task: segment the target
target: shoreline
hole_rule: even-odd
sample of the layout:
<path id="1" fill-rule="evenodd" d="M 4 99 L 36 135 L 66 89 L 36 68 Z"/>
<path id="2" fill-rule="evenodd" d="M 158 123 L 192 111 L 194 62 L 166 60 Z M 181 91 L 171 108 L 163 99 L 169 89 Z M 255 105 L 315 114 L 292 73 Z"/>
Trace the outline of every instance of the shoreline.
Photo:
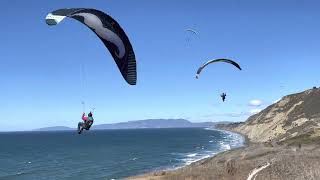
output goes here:
<path id="1" fill-rule="evenodd" d="M 151 176 L 161 176 L 167 174 L 167 173 L 176 171 L 180 170 L 184 168 L 190 168 L 195 165 L 197 164 L 201 164 L 204 162 L 209 161 L 213 158 L 224 153 L 248 147 L 251 143 L 248 137 L 238 132 L 233 131 L 220 128 L 209 128 L 206 130 L 213 130 L 223 132 L 230 134 L 235 134 L 241 137 L 242 138 L 241 145 L 240 145 L 237 147 L 232 148 L 228 150 L 221 151 L 215 154 L 210 155 L 209 157 L 205 157 L 195 161 L 189 164 L 187 164 L 174 168 L 163 169 L 151 171 L 146 173 L 140 174 L 134 176 L 130 176 L 125 178 L 121 178 L 124 180 L 143 180 Z"/>
<path id="2" fill-rule="evenodd" d="M 218 153 L 211 157 L 200 160 L 191 164 L 175 170 L 153 172 L 125 178 L 128 180 L 174 180 L 181 179 L 196 180 L 200 179 L 205 180 L 217 179 L 230 180 L 252 180 L 258 177 L 261 179 L 306 179 L 306 177 L 310 177 L 309 179 L 320 179 L 320 155 L 320 143 L 314 142 L 306 143 L 301 146 L 291 145 L 284 145 L 265 143 L 253 143 L 246 137 L 244 146 Z M 233 132 L 239 134 L 241 133 Z"/>
<path id="3" fill-rule="evenodd" d="M 254 144 L 253 143 L 248 137 L 248 136 L 239 132 L 233 131 L 228 129 L 216 128 L 216 130 L 229 132 L 240 135 L 242 136 L 244 140 L 243 143 L 244 146 L 241 147 L 246 147 L 250 145 L 250 144 Z"/>

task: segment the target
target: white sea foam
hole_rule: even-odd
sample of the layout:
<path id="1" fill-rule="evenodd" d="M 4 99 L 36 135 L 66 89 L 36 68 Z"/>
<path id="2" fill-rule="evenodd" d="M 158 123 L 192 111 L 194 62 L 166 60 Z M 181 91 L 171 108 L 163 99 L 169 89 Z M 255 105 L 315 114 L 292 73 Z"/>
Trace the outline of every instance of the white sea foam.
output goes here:
<path id="1" fill-rule="evenodd" d="M 198 155 L 198 153 L 194 153 L 192 154 L 188 154 L 187 157 L 194 157 Z"/>
<path id="2" fill-rule="evenodd" d="M 231 148 L 233 148 L 243 146 L 245 140 L 243 136 L 239 134 L 232 132 L 221 130 L 216 130 L 222 132 L 225 136 L 222 138 L 224 139 L 223 144 L 221 144 L 219 145 L 226 146 L 224 145 L 229 144 L 231 150 Z"/>
<path id="3" fill-rule="evenodd" d="M 221 143 L 220 144 L 220 149 L 223 151 L 228 150 L 232 149 L 231 148 L 230 144 L 224 144 L 223 142 Z"/>
<path id="4" fill-rule="evenodd" d="M 224 135 L 220 141 L 212 140 L 208 141 L 214 145 L 215 141 L 218 145 L 218 149 L 214 149 L 210 152 L 210 147 L 200 146 L 196 148 L 198 152 L 194 153 L 181 154 L 179 155 L 183 157 L 180 159 L 183 163 L 183 165 L 189 165 L 200 160 L 213 156 L 220 152 L 229 150 L 236 147 L 242 146 L 244 142 L 244 138 L 239 134 L 227 131 L 219 130 L 211 128 L 205 128 L 205 130 L 213 130 L 222 132 Z M 210 138 L 216 138 L 216 137 L 211 135 Z"/>
<path id="5" fill-rule="evenodd" d="M 206 154 L 208 155 L 201 154 L 203 155 L 198 154 L 197 156 L 193 156 L 193 158 L 185 158 L 181 160 L 184 162 L 184 165 L 189 165 L 200 160 L 207 158 L 208 158 L 212 155 Z"/>

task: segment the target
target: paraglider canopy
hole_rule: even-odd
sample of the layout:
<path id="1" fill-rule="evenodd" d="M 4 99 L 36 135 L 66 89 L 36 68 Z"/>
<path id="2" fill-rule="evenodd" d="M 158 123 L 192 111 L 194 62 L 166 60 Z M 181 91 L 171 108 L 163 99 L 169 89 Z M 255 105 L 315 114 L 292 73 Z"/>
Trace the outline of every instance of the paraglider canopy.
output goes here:
<path id="1" fill-rule="evenodd" d="M 242 70 L 239 64 L 232 60 L 228 59 L 214 59 L 216 60 L 211 60 L 205 63 L 201 66 L 198 69 L 196 74 L 196 78 L 198 79 L 200 74 L 204 68 L 208 66 L 208 65 L 213 63 L 222 62 L 230 64 L 234 66 L 240 70 Z"/>
<path id="2" fill-rule="evenodd" d="M 69 9 L 61 9 L 54 11 L 50 13 L 46 16 L 46 23 L 51 26 L 59 24 L 65 17 L 72 18 L 79 21 L 85 25 L 93 31 L 100 39 L 104 44 L 111 54 L 119 69 L 124 79 L 131 85 L 135 85 L 137 77 L 136 66 L 136 61 L 134 52 L 131 44 L 127 36 L 123 30 L 117 22 L 110 16 L 101 11 L 95 9 L 81 8 L 73 8 Z"/>
<path id="3" fill-rule="evenodd" d="M 199 33 L 198 32 L 196 29 L 192 28 L 187 28 L 183 30 L 186 32 L 186 41 L 189 46 L 191 41 L 192 40 L 196 38 L 198 38 Z"/>
<path id="4" fill-rule="evenodd" d="M 198 35 L 198 33 L 195 29 L 191 28 L 187 28 L 186 30 L 185 28 L 185 31 L 190 32 L 196 35 Z"/>

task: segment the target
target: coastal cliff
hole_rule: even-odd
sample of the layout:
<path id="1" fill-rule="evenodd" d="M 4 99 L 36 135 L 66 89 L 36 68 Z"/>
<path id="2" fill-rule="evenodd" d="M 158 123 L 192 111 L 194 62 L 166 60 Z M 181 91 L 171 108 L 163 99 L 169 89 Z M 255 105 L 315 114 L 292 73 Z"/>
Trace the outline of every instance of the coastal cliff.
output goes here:
<path id="1" fill-rule="evenodd" d="M 228 125 L 219 125 L 216 127 L 237 132 L 245 135 L 253 142 L 277 142 L 281 143 L 290 142 L 294 140 L 309 138 L 308 142 L 313 140 L 316 141 L 320 136 L 320 88 L 314 88 L 303 92 L 286 96 L 277 102 L 258 113 L 252 116 L 244 123 L 236 123 Z"/>

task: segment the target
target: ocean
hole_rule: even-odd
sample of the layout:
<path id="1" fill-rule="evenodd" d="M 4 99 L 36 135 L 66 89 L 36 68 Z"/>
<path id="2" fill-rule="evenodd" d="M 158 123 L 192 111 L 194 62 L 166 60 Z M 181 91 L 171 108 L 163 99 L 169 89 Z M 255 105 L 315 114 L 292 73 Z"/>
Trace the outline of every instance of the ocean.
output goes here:
<path id="1" fill-rule="evenodd" d="M 175 129 L 149 129 L 115 130 L 87 131 L 80 135 L 73 131 L 53 132 L 20 132 L 0 133 L 0 179 L 24 180 L 45 179 L 51 180 L 60 179 L 117 179 L 152 171 L 178 168 L 204 158 L 209 157 L 219 152 L 242 146 L 244 141 L 243 137 L 237 134 L 218 130 L 199 128 L 179 128 Z"/>

